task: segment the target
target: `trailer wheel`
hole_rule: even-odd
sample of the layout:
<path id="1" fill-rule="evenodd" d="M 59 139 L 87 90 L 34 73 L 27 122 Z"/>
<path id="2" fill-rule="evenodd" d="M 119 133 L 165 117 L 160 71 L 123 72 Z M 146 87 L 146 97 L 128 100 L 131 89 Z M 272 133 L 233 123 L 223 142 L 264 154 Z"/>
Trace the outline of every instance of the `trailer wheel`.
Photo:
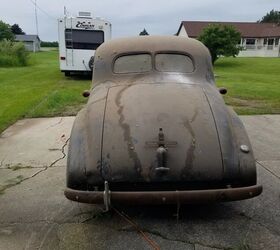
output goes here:
<path id="1" fill-rule="evenodd" d="M 65 76 L 68 76 L 66 77 L 70 76 L 70 71 L 66 71 L 64 72 Z"/>
<path id="2" fill-rule="evenodd" d="M 88 64 L 89 67 L 91 71 L 93 70 L 94 60 L 94 56 L 92 56 L 89 61 Z"/>

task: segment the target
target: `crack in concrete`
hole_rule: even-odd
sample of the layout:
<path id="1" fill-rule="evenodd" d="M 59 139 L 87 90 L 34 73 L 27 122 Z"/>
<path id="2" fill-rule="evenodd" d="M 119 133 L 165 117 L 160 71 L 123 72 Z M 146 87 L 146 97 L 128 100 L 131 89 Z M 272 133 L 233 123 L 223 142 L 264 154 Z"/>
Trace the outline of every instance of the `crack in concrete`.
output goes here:
<path id="1" fill-rule="evenodd" d="M 1 161 L 0 163 L 0 167 L 1 169 L 6 158 L 5 156 Z"/>
<path id="2" fill-rule="evenodd" d="M 105 211 L 101 208 L 97 208 L 101 211 L 94 213 L 90 212 L 86 212 L 82 214 L 87 214 L 91 215 L 90 217 L 83 220 L 78 223 L 85 223 L 90 221 L 96 219 L 104 217 L 111 217 L 113 212 L 111 210 L 107 211 Z M 75 216 L 77 216 L 76 214 Z M 78 215 L 79 217 L 79 214 Z"/>
<path id="3" fill-rule="evenodd" d="M 84 224 L 84 222 L 88 220 L 86 218 L 84 221 L 80 221 L 78 222 L 74 220 L 75 221 L 60 221 L 44 219 L 42 219 L 40 220 L 29 221 L 23 222 L 12 221 L 10 222 L 0 222 L 0 227 L 2 226 L 6 227 L 9 226 L 26 225 L 30 225 L 34 224 L 39 223 L 53 224 L 61 226 L 71 224 L 76 224 L 74 225 L 80 224 Z M 95 215 L 90 218 L 94 219 L 99 217 L 99 215 Z M 107 227 L 110 228 L 112 227 Z"/>
<path id="4" fill-rule="evenodd" d="M 268 168 L 263 165 L 263 164 L 256 160 L 257 165 L 258 164 L 270 173 L 278 179 L 280 179 L 280 176 L 279 176 L 272 171 Z"/>
<path id="5" fill-rule="evenodd" d="M 266 225 L 258 221 L 257 221 L 253 218 L 255 215 L 251 217 L 252 216 L 247 215 L 244 213 L 240 213 L 239 216 L 247 218 L 248 220 L 253 222 L 262 227 L 266 229 L 271 233 L 274 235 L 279 236 L 280 232 L 278 232 L 275 230 L 270 228 Z"/>
<path id="6" fill-rule="evenodd" d="M 52 167 L 58 162 L 66 157 L 65 148 L 67 145 L 70 139 L 69 137 L 65 142 L 61 149 L 62 155 L 63 153 L 62 157 L 59 158 L 54 161 L 48 166 L 43 167 L 42 169 L 32 175 L 32 176 L 24 178 L 15 183 L 11 185 L 6 186 L 8 187 L 2 186 L 4 187 L 0 190 L 0 194 L 4 192 L 6 190 L 10 188 L 20 184 L 25 181 L 35 177 L 41 173 Z"/>
<path id="7" fill-rule="evenodd" d="M 47 129 L 54 127 L 60 124 L 61 124 L 61 123 L 63 119 L 63 117 L 60 117 L 60 120 L 54 124 L 53 124 L 46 128 Z"/>
<path id="8" fill-rule="evenodd" d="M 144 232 L 148 233 L 155 236 L 159 237 L 165 240 L 170 241 L 178 242 L 180 243 L 193 245 L 195 248 L 195 245 L 199 245 L 205 247 L 214 248 L 223 250 L 230 249 L 230 248 L 213 245 L 210 245 L 206 244 L 196 241 L 189 240 L 185 240 L 170 238 L 164 235 L 157 231 L 146 229 L 148 228 L 142 228 Z M 131 232 L 137 232 L 132 228 L 121 228 L 116 231 Z"/>
<path id="9" fill-rule="evenodd" d="M 10 166 L 6 167 L 2 167 L 0 170 L 2 169 L 5 170 L 3 169 L 8 170 L 10 170 L 15 171 L 25 169 L 38 169 L 45 168 L 45 166 L 36 166 L 38 167 L 32 166 L 23 166 L 15 170 L 13 168 L 13 166 Z"/>
<path id="10" fill-rule="evenodd" d="M 82 224 L 90 221 L 96 219 L 100 217 L 99 215 L 95 214 L 95 215 L 88 217 L 90 218 L 85 219 L 78 223 L 82 223 Z"/>
<path id="11" fill-rule="evenodd" d="M 18 169 L 14 170 L 12 169 L 14 168 L 8 167 L 3 167 L 1 168 L 0 166 L 0 171 L 3 170 L 8 170 L 15 171 L 19 170 L 34 169 L 44 169 L 47 167 L 45 166 L 36 166 L 38 167 L 32 166 L 28 166 L 26 167 L 22 167 Z M 63 168 L 66 166 L 59 165 L 55 165 L 57 166 L 52 166 L 52 168 L 62 168 L 63 166 Z"/>
<path id="12" fill-rule="evenodd" d="M 217 249 L 224 250 L 228 250 L 233 248 L 231 247 L 226 247 L 218 245 L 212 244 L 207 244 L 194 240 L 184 240 L 176 238 L 172 238 L 168 237 L 161 233 L 157 231 L 148 229 L 146 228 L 142 228 L 143 231 L 150 234 L 161 238 L 168 241 L 178 242 L 180 243 L 193 245 L 195 250 L 197 245 L 199 246 Z M 71 224 L 82 224 L 86 222 L 95 218 L 99 218 L 100 214 L 96 214 L 92 216 L 92 217 L 78 223 L 74 221 L 72 222 L 61 222 L 53 220 L 40 220 L 28 222 L 7 222 L 1 223 L 2 228 L 3 227 L 8 226 L 14 226 L 27 224 L 28 225 L 39 223 L 45 223 L 47 224 L 61 226 Z M 119 232 L 138 232 L 132 227 L 124 227 L 117 229 L 113 229 Z M 267 227 L 253 220 L 250 216 L 246 215 L 240 214 L 240 216 L 243 216 L 247 218 L 247 219 L 257 223 L 261 226 L 269 230 L 270 231 Z M 87 213 L 86 211 L 85 214 Z"/>
<path id="13" fill-rule="evenodd" d="M 242 241 L 242 245 L 248 245 L 247 242 L 248 237 L 252 227 L 254 221 L 253 218 L 255 215 L 257 207 L 255 206 L 254 205 L 253 211 L 253 215 L 251 217 L 245 214 L 245 213 L 243 214 L 246 219 L 247 217 L 248 222 L 249 220 L 249 225 L 246 233 Z M 239 214 L 239 216 L 242 216 L 242 214 Z"/>
<path id="14" fill-rule="evenodd" d="M 26 225 L 30 225 L 38 223 L 42 223 L 51 224 L 59 225 L 74 224 L 78 224 L 75 222 L 60 222 L 49 220 L 36 220 L 38 221 L 22 222 L 8 222 L 0 223 L 0 226 L 4 226 L 5 227 L 9 226 Z"/>
<path id="15" fill-rule="evenodd" d="M 70 139 L 69 137 L 65 142 L 63 146 L 62 147 L 61 151 L 63 155 L 63 156 L 54 161 L 49 167 L 46 168 L 48 168 L 52 167 L 58 162 L 66 157 L 65 148 L 67 145 Z"/>
<path id="16" fill-rule="evenodd" d="M 247 245 L 248 245 L 247 242 L 246 242 L 250 232 L 251 232 L 251 228 L 253 227 L 253 223 L 255 223 L 255 225 L 257 225 L 265 229 L 273 235 L 278 236 L 279 234 L 280 233 L 275 230 L 270 228 L 266 225 L 260 222 L 255 220 L 254 218 L 256 214 L 257 207 L 256 206 L 253 210 L 253 214 L 254 215 L 250 216 L 244 213 L 239 213 L 238 215 L 247 219 L 249 223 L 249 226 L 247 231 L 243 239 L 242 244 Z"/>

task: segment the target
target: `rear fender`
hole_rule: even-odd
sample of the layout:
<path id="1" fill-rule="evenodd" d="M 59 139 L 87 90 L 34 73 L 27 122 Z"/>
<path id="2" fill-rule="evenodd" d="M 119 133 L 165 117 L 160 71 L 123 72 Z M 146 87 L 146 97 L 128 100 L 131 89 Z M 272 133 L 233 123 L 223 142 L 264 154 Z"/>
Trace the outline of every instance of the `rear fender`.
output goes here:
<path id="1" fill-rule="evenodd" d="M 88 147 L 87 138 L 85 135 L 85 124 L 84 122 L 86 114 L 86 110 L 82 109 L 78 114 L 73 125 L 71 133 L 68 152 L 67 165 L 67 187 L 76 188 L 82 188 L 86 183 L 86 152 Z"/>
<path id="2" fill-rule="evenodd" d="M 69 149 L 67 169 L 67 185 L 72 188 L 93 189 L 103 184 L 104 180 L 101 174 L 102 159 L 101 158 L 102 141 L 104 120 L 104 114 L 106 107 L 108 89 L 113 83 L 110 82 L 94 87 L 91 91 L 87 106 L 79 112 L 75 120 L 71 134 Z"/>
<path id="3" fill-rule="evenodd" d="M 243 185 L 255 185 L 256 183 L 256 167 L 255 160 L 252 148 L 250 141 L 246 132 L 246 130 L 242 122 L 232 108 L 228 108 L 231 118 L 232 126 L 237 148 L 236 151 L 238 152 L 240 179 Z M 241 145 L 245 145 L 249 147 L 249 152 L 244 152 L 240 149 Z"/>

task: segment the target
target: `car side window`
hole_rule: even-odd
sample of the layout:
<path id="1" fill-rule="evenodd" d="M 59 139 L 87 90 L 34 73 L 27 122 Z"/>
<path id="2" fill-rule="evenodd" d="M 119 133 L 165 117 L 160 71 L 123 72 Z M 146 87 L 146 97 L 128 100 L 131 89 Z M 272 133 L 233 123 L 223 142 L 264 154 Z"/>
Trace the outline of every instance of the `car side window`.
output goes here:
<path id="1" fill-rule="evenodd" d="M 193 60 L 188 56 L 183 54 L 165 53 L 157 53 L 155 57 L 155 67 L 157 71 L 166 72 L 173 72 L 186 73 L 190 73 L 194 71 L 194 67 Z"/>
<path id="2" fill-rule="evenodd" d="M 113 69 L 114 73 L 138 73 L 147 72 L 152 70 L 152 60 L 151 55 L 147 53 L 142 53 L 144 54 L 138 54 L 124 55 L 117 58 L 114 63 Z"/>

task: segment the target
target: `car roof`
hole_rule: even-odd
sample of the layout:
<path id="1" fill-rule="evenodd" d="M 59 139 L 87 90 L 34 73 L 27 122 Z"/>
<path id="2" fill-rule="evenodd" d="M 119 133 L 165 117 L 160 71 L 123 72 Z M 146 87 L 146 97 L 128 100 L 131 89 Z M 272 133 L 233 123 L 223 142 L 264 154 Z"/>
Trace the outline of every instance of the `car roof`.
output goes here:
<path id="1" fill-rule="evenodd" d="M 183 37 L 173 36 L 140 36 L 134 37 L 122 38 L 111 40 L 101 45 L 99 49 L 101 53 L 105 53 L 109 50 L 113 50 L 115 52 L 119 54 L 128 52 L 128 51 L 132 52 L 147 51 L 151 52 L 164 51 L 177 51 L 191 53 L 189 54 L 203 53 L 207 54 L 208 52 L 206 48 L 202 43 L 195 39 Z"/>
<path id="2" fill-rule="evenodd" d="M 129 78 L 125 74 L 119 75 L 112 73 L 112 64 L 117 57 L 124 54 L 139 53 L 147 52 L 149 53 L 168 52 L 172 52 L 188 54 L 192 57 L 196 68 L 193 74 L 193 77 L 201 77 L 205 78 L 205 74 L 210 71 L 212 72 L 211 56 L 208 50 L 202 43 L 195 39 L 176 36 L 140 36 L 136 37 L 133 37 L 114 39 L 104 43 L 96 50 L 94 64 L 94 72 L 93 81 L 96 83 L 104 81 L 117 80 L 121 78 Z"/>

